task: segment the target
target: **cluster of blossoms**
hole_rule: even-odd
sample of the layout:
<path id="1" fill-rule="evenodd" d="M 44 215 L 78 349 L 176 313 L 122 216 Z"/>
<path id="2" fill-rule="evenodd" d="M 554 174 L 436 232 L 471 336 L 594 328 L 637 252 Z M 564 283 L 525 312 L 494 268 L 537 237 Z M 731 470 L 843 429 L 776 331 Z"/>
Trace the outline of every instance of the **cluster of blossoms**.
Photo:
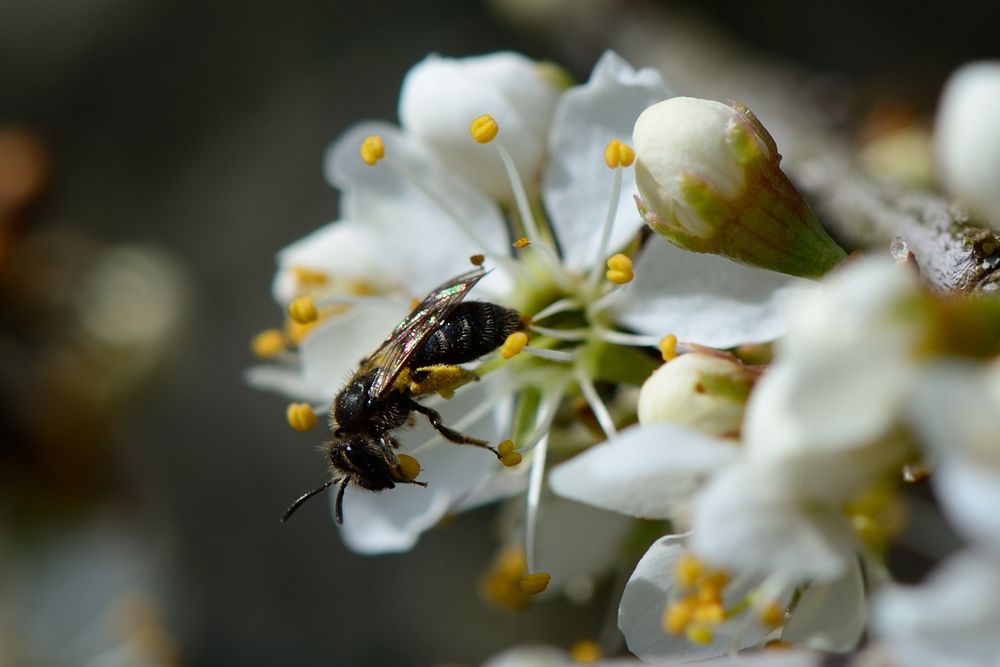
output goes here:
<path id="1" fill-rule="evenodd" d="M 932 295 L 905 262 L 846 259 L 779 168 L 779 150 L 763 126 L 745 106 L 672 96 L 655 71 L 633 69 L 613 53 L 604 54 L 586 83 L 570 86 L 564 72 L 506 53 L 460 60 L 430 57 L 409 71 L 400 97 L 400 126 L 367 121 L 347 131 L 327 153 L 326 174 L 342 194 L 340 219 L 281 251 L 273 295 L 287 314 L 285 327 L 261 333 L 253 348 L 267 362 L 249 371 L 249 382 L 294 397 L 287 419 L 296 430 L 310 431 L 346 378 L 429 289 L 477 264 L 491 268 L 471 296 L 517 309 L 528 325 L 472 367 L 478 381 L 423 401 L 440 412 L 447 426 L 501 444 L 500 463 L 475 448 L 449 444 L 420 419 L 401 438 L 407 477 L 428 483 L 380 493 L 351 493 L 345 504 L 343 536 L 350 548 L 365 553 L 406 550 L 448 514 L 507 497 L 517 516 L 482 590 L 495 602 L 516 609 L 541 590 L 567 590 L 621 557 L 623 542 L 649 519 L 663 534 L 639 561 L 622 595 L 618 621 L 630 650 L 642 659 L 698 659 L 777 642 L 831 651 L 851 651 L 871 628 L 889 653 L 936 641 L 930 625 L 953 638 L 961 622 L 935 626 L 923 598 L 965 576 L 994 591 L 1000 581 L 1000 526 L 991 509 L 1000 498 L 1000 444 L 989 425 L 1000 407 L 1000 373 L 989 359 L 1000 351 L 1000 307 L 989 301 Z M 900 489 L 929 471 L 946 513 L 973 546 L 921 588 L 909 591 L 885 584 L 870 615 L 875 584 L 889 579 L 885 551 L 901 528 Z M 1000 648 L 982 640 L 963 647 L 996 657 Z M 968 614 L 996 621 L 982 603 Z"/>

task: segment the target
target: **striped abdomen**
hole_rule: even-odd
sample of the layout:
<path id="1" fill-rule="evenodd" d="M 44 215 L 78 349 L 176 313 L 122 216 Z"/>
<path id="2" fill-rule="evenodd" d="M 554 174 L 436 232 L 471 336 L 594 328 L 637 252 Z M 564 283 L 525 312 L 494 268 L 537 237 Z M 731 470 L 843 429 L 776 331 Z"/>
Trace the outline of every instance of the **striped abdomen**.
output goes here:
<path id="1" fill-rule="evenodd" d="M 409 364 L 412 369 L 438 364 L 456 365 L 472 361 L 500 347 L 509 335 L 524 327 L 518 312 L 492 303 L 471 301 L 461 303 L 454 308 L 442 325 L 429 336 L 420 350 L 414 354 Z"/>

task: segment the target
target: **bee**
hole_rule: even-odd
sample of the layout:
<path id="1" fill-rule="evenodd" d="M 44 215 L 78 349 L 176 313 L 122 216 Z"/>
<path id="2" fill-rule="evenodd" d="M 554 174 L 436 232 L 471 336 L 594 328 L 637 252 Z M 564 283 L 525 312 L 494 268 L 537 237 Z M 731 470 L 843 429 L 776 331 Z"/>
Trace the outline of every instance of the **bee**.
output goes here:
<path id="1" fill-rule="evenodd" d="M 467 294 L 488 272 L 479 268 L 453 278 L 435 289 L 402 320 L 374 353 L 365 358 L 331 403 L 329 417 L 333 437 L 323 445 L 330 464 L 331 479 L 296 499 L 280 519 L 284 522 L 307 500 L 336 483 L 335 520 L 340 525 L 343 521 L 343 499 L 346 488 L 352 484 L 375 492 L 393 488 L 398 482 L 427 486 L 402 474 L 396 452 L 400 445 L 392 433 L 409 422 L 414 411 L 425 415 L 433 427 L 449 442 L 483 447 L 500 456 L 488 442 L 456 431 L 444 425 L 438 412 L 418 402 L 415 397 L 434 391 L 421 391 L 420 382 L 442 367 L 461 370 L 466 379 L 479 379 L 475 374 L 459 367 L 499 348 L 509 335 L 525 327 L 518 311 L 489 302 L 463 301 Z"/>

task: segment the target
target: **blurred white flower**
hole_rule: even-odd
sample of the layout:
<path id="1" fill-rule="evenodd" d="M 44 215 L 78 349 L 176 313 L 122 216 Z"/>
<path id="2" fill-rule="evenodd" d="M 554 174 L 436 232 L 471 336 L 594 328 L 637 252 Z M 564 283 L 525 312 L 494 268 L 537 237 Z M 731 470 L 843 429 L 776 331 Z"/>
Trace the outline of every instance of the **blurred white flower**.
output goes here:
<path id="1" fill-rule="evenodd" d="M 934 134 L 935 151 L 941 179 L 950 192 L 964 201 L 974 213 L 995 229 L 1000 230 L 1000 162 L 1000 61 L 983 61 L 964 65 L 951 75 L 945 86 L 938 108 Z"/>
<path id="2" fill-rule="evenodd" d="M 883 591 L 874 602 L 872 627 L 880 649 L 887 651 L 894 659 L 891 664 L 908 667 L 994 667 L 1000 663 L 1000 563 L 995 556 L 970 551 L 951 557 L 922 584 L 909 586 L 894 586 Z"/>
<path id="3" fill-rule="evenodd" d="M 781 157 L 769 133 L 745 106 L 687 97 L 675 97 L 648 108 L 636 122 L 633 135 L 637 155 L 636 182 L 642 198 L 639 205 L 652 229 L 679 246 L 697 252 L 716 253 L 747 264 L 799 276 L 819 277 L 841 262 L 847 255 L 826 233 L 801 196 L 778 166 Z"/>

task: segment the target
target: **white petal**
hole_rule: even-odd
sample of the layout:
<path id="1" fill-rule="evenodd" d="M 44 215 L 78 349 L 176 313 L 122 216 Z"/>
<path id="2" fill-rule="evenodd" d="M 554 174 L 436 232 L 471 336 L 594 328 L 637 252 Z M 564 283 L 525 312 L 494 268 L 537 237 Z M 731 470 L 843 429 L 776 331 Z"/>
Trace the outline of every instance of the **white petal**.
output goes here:
<path id="1" fill-rule="evenodd" d="M 544 156 L 546 133 L 559 91 L 545 76 L 539 64 L 517 53 L 503 52 L 481 56 L 452 59 L 431 55 L 411 69 L 405 77 L 400 95 L 399 114 L 402 127 L 426 145 L 449 167 L 495 199 L 510 200 L 512 196 L 509 181 L 499 156 L 492 146 L 478 144 L 469 135 L 471 121 L 484 113 L 497 119 L 500 129 L 499 139 L 510 154 L 528 190 L 536 190 L 535 180 Z"/>
<path id="2" fill-rule="evenodd" d="M 616 139 L 627 142 L 636 118 L 647 106 L 670 96 L 657 71 L 647 69 L 635 70 L 618 55 L 609 51 L 597 63 L 587 83 L 568 90 L 562 95 L 556 108 L 549 140 L 549 159 L 543 182 L 543 198 L 554 225 L 568 266 L 578 271 L 604 261 L 604 257 L 597 257 L 601 226 L 610 202 L 613 175 L 604 162 L 604 150 L 609 140 Z M 643 224 L 633 200 L 635 189 L 633 168 L 624 169 L 616 223 L 610 241 L 612 251 L 623 245 Z"/>
<path id="3" fill-rule="evenodd" d="M 414 431 L 399 433 L 402 451 L 412 453 L 423 467 L 417 479 L 428 483 L 426 488 L 403 484 L 379 493 L 371 493 L 353 486 L 345 492 L 343 538 L 348 547 L 359 553 L 381 553 L 405 551 L 413 547 L 422 533 L 435 525 L 463 499 L 485 477 L 498 471 L 500 464 L 490 452 L 476 447 L 445 442 L 438 436 L 433 445 L 413 451 L 414 447 L 435 437 L 436 433 L 423 416 L 415 415 L 417 419 Z M 485 382 L 463 387 L 451 401 L 426 401 L 441 413 L 445 424 L 462 432 L 495 442 L 499 433 L 491 412 L 487 411 L 470 420 L 469 416 L 475 416 L 475 408 L 484 404 L 490 391 Z"/>
<path id="4" fill-rule="evenodd" d="M 942 179 L 952 193 L 966 200 L 971 209 L 996 229 L 1000 229 L 1000 188 L 996 187 L 1000 179 L 1000 123 L 996 110 L 1000 102 L 1000 61 L 993 60 L 967 64 L 958 69 L 947 82 L 938 111 L 935 126 L 935 151 Z"/>
<path id="5" fill-rule="evenodd" d="M 553 469 L 548 481 L 554 492 L 562 496 L 607 509 L 638 517 L 660 519 L 673 517 L 679 503 L 686 501 L 696 489 L 702 479 L 738 456 L 738 449 L 732 444 L 667 422 L 627 429 L 616 439 L 593 447 Z"/>
<path id="6" fill-rule="evenodd" d="M 572 667 L 576 664 L 566 651 L 553 647 L 542 645 L 522 645 L 507 649 L 493 656 L 483 663 L 481 667 Z"/>
<path id="7" fill-rule="evenodd" d="M 952 457 L 937 460 L 931 479 L 945 514 L 965 537 L 978 544 L 989 547 L 1000 555 L 1000 470 L 992 466 L 985 466 L 970 458 Z"/>
<path id="8" fill-rule="evenodd" d="M 842 653 L 853 650 L 859 643 L 866 627 L 868 609 L 863 575 L 856 560 L 842 577 L 828 583 L 817 583 L 809 586 L 799 600 L 791 617 L 783 628 L 781 639 L 797 646 Z"/>
<path id="9" fill-rule="evenodd" d="M 364 224 L 379 240 L 378 252 L 371 270 L 375 275 L 386 271 L 416 296 L 422 296 L 449 277 L 471 269 L 469 258 L 472 254 L 506 253 L 509 249 L 505 224 L 495 203 L 446 168 L 432 155 L 401 134 L 398 129 L 388 124 L 364 123 L 349 130 L 329 150 L 326 157 L 327 178 L 342 190 L 341 217 Z M 358 152 L 364 137 L 379 133 L 385 145 L 386 159 L 373 166 L 365 165 Z M 501 272 L 495 271 L 486 280 L 497 281 Z"/>
<path id="10" fill-rule="evenodd" d="M 301 365 L 305 384 L 329 398 L 334 396 L 363 359 L 372 353 L 406 315 L 407 310 L 404 305 L 381 299 L 372 299 L 326 321 L 308 335 L 300 345 Z"/>
<path id="11" fill-rule="evenodd" d="M 754 388 L 748 406 L 743 430 L 746 454 L 758 469 L 769 471 L 767 484 L 773 493 L 795 498 L 820 500 L 831 503 L 845 502 L 876 478 L 902 463 L 909 447 L 902 439 L 888 438 L 871 441 L 847 437 L 851 427 L 841 424 L 829 424 L 818 416 L 811 419 L 795 411 L 796 403 L 810 402 L 803 396 L 812 393 L 822 394 L 824 389 L 802 383 L 793 366 L 783 360 L 774 364 Z M 829 410 L 837 414 L 841 421 L 850 421 L 855 415 L 836 405 L 828 405 Z M 858 406 L 857 414 L 866 414 L 866 406 Z M 854 394 L 865 394 L 865 388 L 854 388 Z M 819 432 L 819 423 L 826 425 L 828 432 Z M 822 403 L 812 399 L 818 410 Z M 839 438 L 831 437 L 830 432 L 840 434 Z M 878 435 L 883 428 L 877 428 L 873 434 Z M 870 402 L 879 403 L 875 397 Z"/>
<path id="12" fill-rule="evenodd" d="M 996 666 L 1000 660 L 1000 564 L 993 558 L 986 558 L 974 553 L 963 553 L 949 559 L 920 586 L 898 586 L 886 590 L 876 597 L 873 609 L 873 630 L 885 643 L 901 664 L 910 667 L 965 667 Z"/>
<path id="13" fill-rule="evenodd" d="M 769 341 L 783 334 L 787 327 L 782 304 L 795 286 L 808 285 L 808 281 L 761 269 L 745 266 L 715 255 L 689 252 L 655 237 L 649 240 L 635 267 L 635 280 L 621 290 L 621 298 L 609 308 L 617 321 L 643 333 L 660 336 L 672 333 L 680 340 L 723 348 L 745 343 Z"/>
<path id="14" fill-rule="evenodd" d="M 809 579 L 829 581 L 842 575 L 851 560 L 855 543 L 854 536 L 845 518 L 838 511 L 815 507 L 808 510 L 782 498 L 768 495 L 767 475 L 754 471 L 745 465 L 732 467 L 716 475 L 696 497 L 694 502 L 691 549 L 714 565 L 763 575 L 776 574 L 785 577 L 790 584 Z"/>
<path id="15" fill-rule="evenodd" d="M 538 521 L 536 543 L 536 570 L 551 574 L 549 589 L 554 592 L 562 591 L 566 584 L 580 578 L 595 578 L 608 572 L 620 561 L 623 544 L 635 525 L 632 519 L 583 504 L 548 495 L 541 501 Z"/>
<path id="16" fill-rule="evenodd" d="M 331 394 L 323 388 L 309 385 L 305 380 L 301 371 L 298 367 L 291 367 L 274 364 L 261 364 L 247 369 L 244 373 L 244 381 L 250 386 L 260 389 L 281 394 L 291 399 L 316 404 L 325 402 L 330 400 Z"/>
<path id="17" fill-rule="evenodd" d="M 641 659 L 648 662 L 660 659 L 670 659 L 681 662 L 703 659 L 759 644 L 769 631 L 758 627 L 747 628 L 737 639 L 733 636 L 740 622 L 723 624 L 711 645 L 698 645 L 690 642 L 683 636 L 671 636 L 664 631 L 662 622 L 677 561 L 685 551 L 683 536 L 666 536 L 652 545 L 637 565 L 625 588 L 619 609 L 618 622 L 629 649 Z M 749 586 L 745 589 L 730 591 L 735 598 L 749 591 Z"/>
<path id="18" fill-rule="evenodd" d="M 272 293 L 277 302 L 284 304 L 295 298 L 299 292 L 297 282 L 292 272 L 295 267 L 307 268 L 328 275 L 358 280 L 379 281 L 384 276 L 373 269 L 377 264 L 379 241 L 372 229 L 353 221 L 343 220 L 326 225 L 278 252 L 278 270 L 272 285 Z"/>

